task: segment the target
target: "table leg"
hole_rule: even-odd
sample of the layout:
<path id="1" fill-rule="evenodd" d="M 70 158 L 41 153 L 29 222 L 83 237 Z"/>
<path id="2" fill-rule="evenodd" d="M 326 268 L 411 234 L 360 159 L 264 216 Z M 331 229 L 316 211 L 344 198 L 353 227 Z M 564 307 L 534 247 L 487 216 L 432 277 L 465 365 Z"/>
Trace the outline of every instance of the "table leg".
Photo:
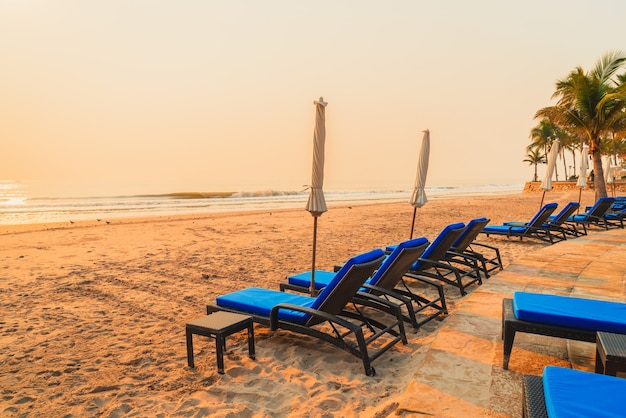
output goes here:
<path id="1" fill-rule="evenodd" d="M 192 368 L 194 368 L 195 367 L 194 363 L 193 346 L 192 335 L 194 334 L 187 329 L 186 332 L 187 352 L 188 366 Z"/>
<path id="2" fill-rule="evenodd" d="M 225 343 L 224 338 L 221 333 L 217 333 L 215 339 L 216 337 L 216 349 L 217 357 L 218 373 L 220 374 L 224 374 L 224 369 L 223 350 Z"/>
<path id="3" fill-rule="evenodd" d="M 254 325 L 252 321 L 251 320 L 248 326 L 248 340 L 249 358 L 254 359 L 255 359 L 255 352 L 254 331 Z"/>

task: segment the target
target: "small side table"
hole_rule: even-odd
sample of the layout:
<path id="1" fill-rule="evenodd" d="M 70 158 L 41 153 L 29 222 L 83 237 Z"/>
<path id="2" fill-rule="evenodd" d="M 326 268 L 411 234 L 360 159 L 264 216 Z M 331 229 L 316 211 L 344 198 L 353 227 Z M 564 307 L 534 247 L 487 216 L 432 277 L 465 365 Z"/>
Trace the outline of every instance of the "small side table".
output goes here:
<path id="1" fill-rule="evenodd" d="M 622 334 L 617 334 L 605 332 L 597 332 L 596 339 L 596 357 L 595 372 L 608 375 L 615 376 L 617 372 L 621 372 L 626 371 L 626 335 Z"/>
<path id="2" fill-rule="evenodd" d="M 226 337 L 234 333 L 247 329 L 248 331 L 248 342 L 249 358 L 255 359 L 254 331 L 252 317 L 230 312 L 218 311 L 211 314 L 195 320 L 186 324 L 187 357 L 189 367 L 194 368 L 194 364 L 193 343 L 192 338 L 193 334 L 205 336 L 216 339 L 216 348 L 218 373 L 224 374 L 224 368 L 223 353 L 226 347 L 225 342 Z"/>

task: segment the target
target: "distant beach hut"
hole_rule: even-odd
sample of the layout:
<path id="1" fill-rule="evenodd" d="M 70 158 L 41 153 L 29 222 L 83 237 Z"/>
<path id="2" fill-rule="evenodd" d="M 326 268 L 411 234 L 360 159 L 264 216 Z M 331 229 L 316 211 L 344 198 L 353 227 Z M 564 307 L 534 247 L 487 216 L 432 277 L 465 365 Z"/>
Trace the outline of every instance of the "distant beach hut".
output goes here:
<path id="1" fill-rule="evenodd" d="M 311 295 L 315 294 L 315 273 L 316 257 L 317 223 L 318 219 L 327 209 L 323 189 L 324 167 L 324 154 L 326 134 L 325 129 L 325 108 L 328 102 L 324 102 L 321 96 L 318 101 L 314 101 L 316 108 L 316 113 L 314 133 L 313 163 L 312 168 L 312 179 L 309 196 L 306 207 L 306 210 L 310 212 L 314 219 L 313 236 L 312 266 L 311 277 Z"/>
<path id="2" fill-rule="evenodd" d="M 585 144 L 582 148 L 581 158 L 580 165 L 579 174 L 577 182 L 577 187 L 579 187 L 579 198 L 578 202 L 580 206 L 581 200 L 582 191 L 586 186 L 586 175 L 588 167 L 588 151 L 589 147 Z"/>
<path id="3" fill-rule="evenodd" d="M 543 182 L 541 183 L 541 187 L 543 191 L 540 207 L 540 209 L 543 205 L 544 200 L 546 191 L 552 190 L 552 181 L 551 179 L 554 172 L 555 167 L 560 145 L 560 143 L 557 139 L 552 145 L 548 155 L 548 160 L 546 172 Z"/>
<path id="4" fill-rule="evenodd" d="M 428 200 L 425 191 L 425 187 L 428 169 L 430 146 L 430 133 L 428 129 L 426 129 L 423 136 L 419 154 L 416 177 L 413 191 L 410 198 L 409 202 L 413 207 L 413 216 L 410 235 L 411 240 L 413 237 L 415 220 L 416 216 L 416 210 L 426 204 Z"/>

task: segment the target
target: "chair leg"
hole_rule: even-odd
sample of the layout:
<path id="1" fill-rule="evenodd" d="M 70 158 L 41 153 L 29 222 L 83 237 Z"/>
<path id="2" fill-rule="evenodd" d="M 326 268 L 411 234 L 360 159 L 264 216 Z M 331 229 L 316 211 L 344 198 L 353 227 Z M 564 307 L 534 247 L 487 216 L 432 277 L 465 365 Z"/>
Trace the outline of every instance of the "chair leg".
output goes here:
<path id="1" fill-rule="evenodd" d="M 502 337 L 504 341 L 503 362 L 503 369 L 508 370 L 508 366 L 511 354 L 515 336 L 516 331 L 511 325 L 508 321 L 505 321 L 503 325 L 503 333 Z"/>

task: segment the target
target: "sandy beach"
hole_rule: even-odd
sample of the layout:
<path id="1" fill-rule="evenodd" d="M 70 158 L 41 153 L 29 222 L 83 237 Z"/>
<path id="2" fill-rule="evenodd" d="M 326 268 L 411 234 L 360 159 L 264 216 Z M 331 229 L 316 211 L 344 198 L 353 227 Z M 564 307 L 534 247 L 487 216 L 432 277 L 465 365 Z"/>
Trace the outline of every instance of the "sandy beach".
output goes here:
<path id="1" fill-rule="evenodd" d="M 184 324 L 205 314 L 205 308 L 217 295 L 253 286 L 277 289 L 286 276 L 311 269 L 312 217 L 304 209 L 267 212 L 218 214 L 0 227 L 0 416 L 188 416 L 247 417 L 294 416 L 366 416 L 411 415 L 397 409 L 416 369 L 442 324 L 449 320 L 463 299 L 456 288 L 445 286 L 451 316 L 441 321 L 431 321 L 416 333 L 408 328 L 409 344 L 396 346 L 374 362 L 376 377 L 366 377 L 358 359 L 328 344 L 284 331 L 273 332 L 256 324 L 256 360 L 248 359 L 245 332 L 229 336 L 224 375 L 217 374 L 214 341 L 195 337 L 195 370 L 187 366 Z M 332 270 L 334 265 L 356 254 L 408 239 L 413 209 L 408 203 L 331 207 L 318 221 L 317 268 Z M 529 220 L 539 209 L 542 194 L 521 194 L 432 200 L 417 211 L 415 235 L 434 239 L 443 226 L 484 216 L 494 223 Z M 500 247 L 505 266 L 524 255 L 547 247 L 547 243 L 481 236 L 479 241 Z M 565 203 L 578 200 L 578 191 L 562 192 L 547 192 L 545 202 Z M 584 191 L 581 206 L 595 202 L 592 191 Z"/>

